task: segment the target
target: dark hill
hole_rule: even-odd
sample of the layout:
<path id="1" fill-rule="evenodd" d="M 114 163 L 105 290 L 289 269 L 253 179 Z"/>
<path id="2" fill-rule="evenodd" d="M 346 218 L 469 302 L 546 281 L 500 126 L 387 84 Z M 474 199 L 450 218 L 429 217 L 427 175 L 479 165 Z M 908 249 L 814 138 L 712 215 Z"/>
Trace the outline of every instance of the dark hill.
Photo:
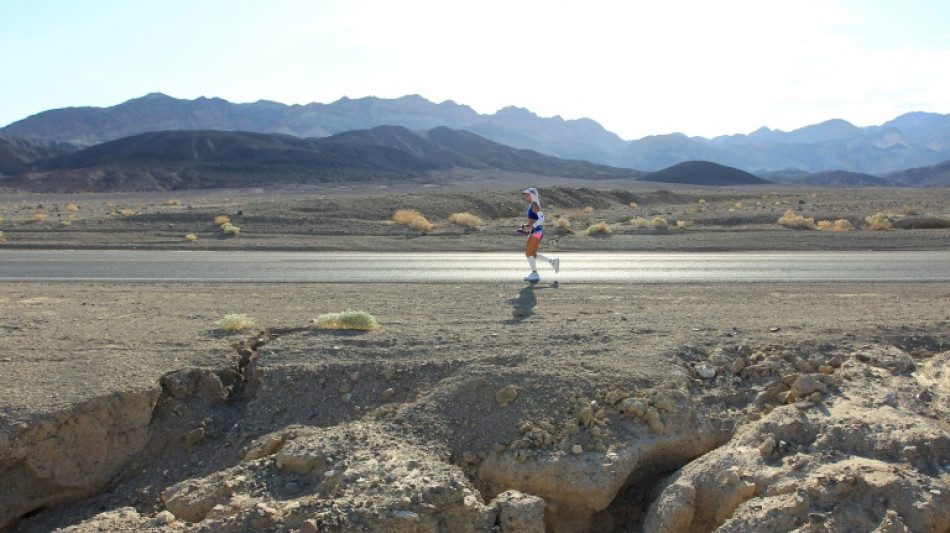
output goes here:
<path id="1" fill-rule="evenodd" d="M 910 169 L 889 174 L 885 177 L 889 182 L 901 187 L 950 187 L 950 160 L 945 162 L 931 166 Z"/>
<path id="2" fill-rule="evenodd" d="M 706 186 L 722 186 L 755 185 L 766 184 L 770 182 L 738 169 L 733 168 L 705 161 L 687 161 L 656 172 L 645 175 L 641 179 L 645 181 Z"/>
<path id="3" fill-rule="evenodd" d="M 14 174 L 22 172 L 29 168 L 32 163 L 40 160 L 54 157 L 76 151 L 76 147 L 70 144 L 40 139 L 29 139 L 0 134 L 0 174 Z"/>
<path id="4" fill-rule="evenodd" d="M 492 142 L 471 133 L 442 128 L 419 134 L 402 127 L 383 126 L 372 129 L 348 132 L 320 139 L 303 139 L 287 135 L 214 131 L 169 131 L 146 133 L 104 143 L 73 153 L 36 162 L 30 170 L 0 183 L 3 187 L 43 191 L 163 190 L 168 189 L 264 186 L 282 183 L 330 183 L 396 179 L 423 176 L 431 171 L 464 168 L 542 174 L 550 176 L 593 179 L 634 178 L 642 174 L 629 169 L 620 169 L 579 161 L 564 160 L 526 150 L 518 150 Z"/>

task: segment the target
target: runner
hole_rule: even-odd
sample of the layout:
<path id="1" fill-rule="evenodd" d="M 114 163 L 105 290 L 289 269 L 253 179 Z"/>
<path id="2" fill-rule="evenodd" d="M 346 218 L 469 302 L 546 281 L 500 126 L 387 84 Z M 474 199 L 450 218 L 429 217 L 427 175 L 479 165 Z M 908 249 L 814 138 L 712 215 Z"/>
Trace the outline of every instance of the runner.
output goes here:
<path id="1" fill-rule="evenodd" d="M 523 191 L 524 199 L 530 204 L 526 214 L 530 224 L 522 224 L 520 232 L 528 235 L 525 253 L 532 271 L 524 280 L 534 283 L 540 280 L 536 264 L 537 258 L 547 261 L 554 269 L 556 274 L 559 270 L 559 259 L 547 257 L 538 253 L 538 249 L 543 236 L 543 223 L 545 218 L 539 203 L 540 199 L 538 190 L 532 187 Z"/>

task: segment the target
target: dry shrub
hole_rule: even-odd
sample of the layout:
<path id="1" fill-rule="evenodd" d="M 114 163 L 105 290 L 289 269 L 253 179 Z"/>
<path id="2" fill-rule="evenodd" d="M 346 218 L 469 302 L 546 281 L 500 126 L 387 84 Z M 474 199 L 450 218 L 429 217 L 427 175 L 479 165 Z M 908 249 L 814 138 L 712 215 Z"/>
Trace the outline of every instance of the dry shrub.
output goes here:
<path id="1" fill-rule="evenodd" d="M 392 221 L 398 224 L 409 225 L 417 218 L 424 217 L 420 212 L 414 209 L 397 209 L 392 216 Z"/>
<path id="2" fill-rule="evenodd" d="M 392 218 L 393 222 L 405 225 L 413 229 L 421 231 L 431 231 L 435 226 L 427 220 L 420 212 L 414 209 L 399 209 L 394 212 Z"/>
<path id="3" fill-rule="evenodd" d="M 61 220 L 59 223 L 60 226 L 66 227 L 71 226 L 72 222 L 71 220 Z"/>
<path id="4" fill-rule="evenodd" d="M 594 208 L 592 206 L 588 206 L 583 209 L 583 213 L 587 215 L 588 215 L 594 212 Z"/>
<path id="5" fill-rule="evenodd" d="M 629 204 L 630 208 L 631 208 L 635 209 L 639 207 L 638 203 L 634 202 L 632 202 Z"/>
<path id="6" fill-rule="evenodd" d="M 318 329 L 335 330 L 355 330 L 366 331 L 378 329 L 379 326 L 375 318 L 369 313 L 362 311 L 348 311 L 338 313 L 327 313 L 319 316 L 313 321 Z"/>
<path id="7" fill-rule="evenodd" d="M 189 242 L 194 242 L 198 240 L 198 237 L 194 234 L 189 234 L 185 236 L 185 240 Z"/>
<path id="8" fill-rule="evenodd" d="M 180 205 L 180 201 L 176 199 L 170 199 L 172 200 L 167 200 L 165 203 L 165 205 L 172 206 L 176 206 Z"/>
<path id="9" fill-rule="evenodd" d="M 75 212 L 79 210 L 79 207 L 75 204 L 71 203 L 66 206 L 66 210 L 71 212 Z"/>
<path id="10" fill-rule="evenodd" d="M 852 231 L 855 229 L 851 222 L 846 219 L 839 219 L 835 221 L 822 220 L 817 223 L 817 229 L 823 231 L 843 232 Z"/>
<path id="11" fill-rule="evenodd" d="M 643 228 L 652 226 L 649 220 L 641 216 L 638 216 L 631 220 L 632 224 L 639 228 Z"/>
<path id="12" fill-rule="evenodd" d="M 1 230 L 0 233 L 0 243 L 2 243 L 6 242 L 6 238 L 3 232 Z"/>
<path id="13" fill-rule="evenodd" d="M 699 199 L 698 202 L 699 204 L 703 205 L 707 203 L 705 199 Z"/>
<path id="14" fill-rule="evenodd" d="M 557 230 L 570 231 L 571 227 L 571 221 L 566 217 L 562 216 L 554 220 L 554 225 Z"/>
<path id="15" fill-rule="evenodd" d="M 225 235 L 238 235 L 241 231 L 240 227 L 234 225 L 230 223 L 226 223 L 221 225 L 221 229 Z"/>
<path id="16" fill-rule="evenodd" d="M 816 225 L 813 217 L 806 218 L 797 214 L 793 210 L 788 210 L 782 217 L 778 219 L 777 223 L 785 227 L 805 229 L 816 229 Z"/>
<path id="17" fill-rule="evenodd" d="M 683 220 L 677 220 L 676 222 L 676 226 L 680 228 L 686 228 L 691 227 L 694 225 L 693 221 Z"/>
<path id="18" fill-rule="evenodd" d="M 593 236 L 599 235 L 606 236 L 611 235 L 612 231 L 605 221 L 598 222 L 600 223 L 592 225 L 587 228 L 587 234 Z"/>
<path id="19" fill-rule="evenodd" d="M 887 230 L 891 228 L 891 221 L 889 217 L 883 213 L 878 213 L 865 218 L 867 224 L 871 230 Z"/>
<path id="20" fill-rule="evenodd" d="M 477 216 L 467 212 L 463 212 L 461 213 L 456 213 L 451 215 L 448 220 L 454 224 L 465 227 L 478 228 L 484 225 L 483 219 Z"/>
<path id="21" fill-rule="evenodd" d="M 32 220 L 37 221 L 44 221 L 47 219 L 48 215 L 43 213 L 37 213 L 32 216 Z"/>
<path id="22" fill-rule="evenodd" d="M 744 206 L 742 202 L 737 202 L 733 205 L 736 210 L 740 210 L 743 209 Z"/>
<path id="23" fill-rule="evenodd" d="M 229 314 L 215 323 L 219 329 L 225 331 L 237 331 L 250 329 L 254 327 L 256 322 L 254 318 L 249 317 L 245 314 Z"/>
<path id="24" fill-rule="evenodd" d="M 409 225 L 410 228 L 421 231 L 431 231 L 435 226 L 424 217 L 420 216 L 411 221 Z"/>
<path id="25" fill-rule="evenodd" d="M 226 215 L 219 215 L 214 218 L 214 223 L 219 226 L 230 223 L 230 218 Z"/>
<path id="26" fill-rule="evenodd" d="M 660 217 L 655 217 L 651 222 L 651 226 L 655 229 L 664 229 L 668 227 L 668 222 L 664 218 Z"/>

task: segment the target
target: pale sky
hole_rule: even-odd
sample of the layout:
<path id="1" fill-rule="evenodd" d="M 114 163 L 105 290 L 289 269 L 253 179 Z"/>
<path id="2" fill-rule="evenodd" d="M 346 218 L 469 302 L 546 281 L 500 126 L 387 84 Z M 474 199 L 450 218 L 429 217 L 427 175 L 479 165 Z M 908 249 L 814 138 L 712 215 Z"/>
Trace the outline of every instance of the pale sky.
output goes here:
<path id="1" fill-rule="evenodd" d="M 506 106 L 523 107 L 543 117 L 590 118 L 627 140 L 676 132 L 705 137 L 751 132 L 763 126 L 787 131 L 838 117 L 859 126 L 878 125 L 912 110 L 950 114 L 950 3 L 945 0 L 792 0 L 788 1 L 676 0 L 561 1 L 555 0 L 0 0 L 0 127 L 47 109 L 77 106 L 109 107 L 156 91 L 178 98 L 219 97 L 238 104 L 266 99 L 287 104 L 330 103 L 344 97 L 394 98 L 415 93 L 436 103 L 450 100 L 489 115 Z"/>

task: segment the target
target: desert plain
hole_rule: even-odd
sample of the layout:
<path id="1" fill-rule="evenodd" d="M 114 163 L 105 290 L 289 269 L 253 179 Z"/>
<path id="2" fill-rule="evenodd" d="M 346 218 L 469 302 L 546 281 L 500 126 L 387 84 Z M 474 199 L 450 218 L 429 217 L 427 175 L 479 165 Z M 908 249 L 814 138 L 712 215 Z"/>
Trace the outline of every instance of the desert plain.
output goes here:
<path id="1" fill-rule="evenodd" d="M 542 282 L 370 284 L 0 283 L 0 531 L 93 531 L 706 532 L 950 532 L 950 283 L 568 284 L 542 266 Z M 504 251 L 522 254 L 520 188 L 537 183 L 522 179 L 448 187 L 439 184 L 81 195 L 5 195 L 0 201 L 0 261 L 5 249 Z M 660 189 L 626 183 L 549 183 L 540 187 L 549 225 L 542 252 L 567 258 L 575 251 L 670 251 L 943 250 L 950 246 L 950 191 L 939 189 Z M 380 326 L 369 331 L 319 329 L 313 319 L 344 310 L 368 311 Z M 250 328 L 227 332 L 217 323 L 231 313 L 255 319 Z M 415 209 L 425 220 L 413 226 L 393 221 L 398 209 Z M 602 221 L 611 233 L 587 232 Z M 239 231 L 224 231 L 221 215 Z"/>

